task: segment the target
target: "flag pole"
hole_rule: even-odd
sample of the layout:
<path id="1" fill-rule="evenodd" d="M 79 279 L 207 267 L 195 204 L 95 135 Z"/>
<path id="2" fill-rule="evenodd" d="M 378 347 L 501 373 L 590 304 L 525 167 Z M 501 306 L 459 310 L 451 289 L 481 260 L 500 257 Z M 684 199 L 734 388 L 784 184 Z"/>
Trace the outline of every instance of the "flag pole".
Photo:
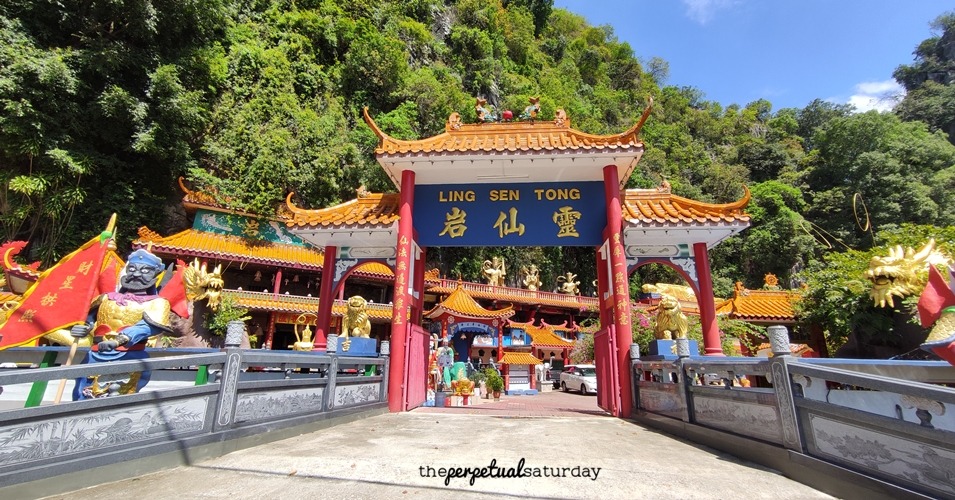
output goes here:
<path id="1" fill-rule="evenodd" d="M 107 245 L 108 240 L 112 238 L 117 215 L 113 212 L 106 229 L 100 236 L 100 247 L 102 248 Z M 73 336 L 69 354 L 63 366 L 70 366 L 78 348 L 79 337 Z M 98 277 L 90 281 L 86 297 L 86 304 L 92 303 L 93 295 L 96 293 L 98 281 Z M 61 379 L 57 391 L 53 404 L 59 404 L 66 386 L 66 379 Z M 99 275 L 106 252 L 102 250 L 98 256 L 97 261 L 93 269 Z"/>

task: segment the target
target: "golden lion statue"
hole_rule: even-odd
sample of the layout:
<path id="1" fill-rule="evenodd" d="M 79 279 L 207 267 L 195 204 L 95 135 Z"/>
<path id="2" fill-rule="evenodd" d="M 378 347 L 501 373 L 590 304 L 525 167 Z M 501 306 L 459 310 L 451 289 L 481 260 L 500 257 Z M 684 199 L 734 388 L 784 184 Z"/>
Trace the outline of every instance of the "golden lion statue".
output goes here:
<path id="1" fill-rule="evenodd" d="M 371 325 L 367 311 L 367 300 L 360 296 L 353 296 L 347 300 L 347 308 L 343 323 L 343 333 L 340 339 L 343 352 L 348 351 L 350 344 L 350 337 L 368 338 L 370 333 Z"/>
<path id="2" fill-rule="evenodd" d="M 688 322 L 687 318 L 682 311 L 679 300 L 675 297 L 667 294 L 662 294 L 658 307 L 658 311 L 654 328 L 654 335 L 657 340 L 670 340 L 676 338 L 686 338 L 688 327 Z"/>
<path id="3" fill-rule="evenodd" d="M 917 253 L 911 246 L 905 250 L 900 246 L 890 248 L 888 256 L 875 256 L 870 260 L 869 269 L 865 271 L 865 276 L 873 285 L 870 295 L 877 306 L 882 307 L 888 306 L 894 307 L 893 296 L 901 298 L 920 292 L 927 282 L 928 278 L 928 266 L 933 265 L 948 265 L 952 260 L 935 249 L 935 239 L 930 239 Z"/>

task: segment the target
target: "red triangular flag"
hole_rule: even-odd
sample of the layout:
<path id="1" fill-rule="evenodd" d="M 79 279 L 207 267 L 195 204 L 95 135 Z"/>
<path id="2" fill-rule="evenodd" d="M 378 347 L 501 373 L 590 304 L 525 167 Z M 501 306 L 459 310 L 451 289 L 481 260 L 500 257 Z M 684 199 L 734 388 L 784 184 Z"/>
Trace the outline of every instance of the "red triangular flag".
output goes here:
<path id="1" fill-rule="evenodd" d="M 105 242 L 98 236 L 86 243 L 79 249 L 61 259 L 59 263 L 42 273 L 37 281 L 26 291 L 20 304 L 10 313 L 6 322 L 0 326 L 0 350 L 29 344 L 39 337 L 56 330 L 68 328 L 74 325 L 84 323 L 87 317 L 92 297 L 95 292 L 103 260 L 107 250 Z"/>
<path id="2" fill-rule="evenodd" d="M 929 280 L 919 299 L 918 306 L 922 327 L 927 328 L 936 322 L 944 308 L 955 305 L 955 295 L 935 266 L 929 266 Z"/>
<path id="3" fill-rule="evenodd" d="M 173 276 L 160 291 L 159 295 L 169 301 L 172 312 L 185 319 L 189 318 L 188 305 L 188 300 L 183 279 L 183 274 L 187 266 L 182 260 L 177 260 L 177 268 Z"/>
<path id="4" fill-rule="evenodd" d="M 112 293 L 117 291 L 117 285 L 120 272 L 125 265 L 115 252 L 109 251 L 106 256 L 104 264 L 97 283 L 98 294 Z"/>

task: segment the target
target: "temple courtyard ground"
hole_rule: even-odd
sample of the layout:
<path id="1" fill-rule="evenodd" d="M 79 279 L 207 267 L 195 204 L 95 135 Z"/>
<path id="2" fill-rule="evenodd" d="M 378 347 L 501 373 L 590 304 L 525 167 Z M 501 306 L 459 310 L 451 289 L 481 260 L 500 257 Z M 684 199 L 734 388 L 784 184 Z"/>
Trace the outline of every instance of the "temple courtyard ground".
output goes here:
<path id="1" fill-rule="evenodd" d="M 532 396 L 504 396 L 500 402 L 460 408 L 421 408 L 409 413 L 380 415 L 236 452 L 212 460 L 51 497 L 75 500 L 199 498 L 209 499 L 310 498 L 347 499 L 382 498 L 427 499 L 452 497 L 468 499 L 507 498 L 576 499 L 580 498 L 677 499 L 800 499 L 833 498 L 763 467 L 629 422 L 610 417 L 597 408 L 595 396 L 555 392 Z M 462 477 L 447 478 L 448 469 L 460 469 Z M 520 463 L 522 477 L 510 477 Z"/>

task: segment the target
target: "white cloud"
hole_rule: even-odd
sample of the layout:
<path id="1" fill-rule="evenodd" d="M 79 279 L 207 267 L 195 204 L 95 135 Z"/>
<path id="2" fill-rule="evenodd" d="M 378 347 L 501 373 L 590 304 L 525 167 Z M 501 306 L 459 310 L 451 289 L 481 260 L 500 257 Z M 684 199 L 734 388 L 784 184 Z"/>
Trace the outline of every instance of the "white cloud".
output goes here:
<path id="1" fill-rule="evenodd" d="M 853 104 L 856 108 L 857 112 L 864 112 L 872 110 L 883 111 L 889 111 L 899 102 L 900 97 L 904 95 L 904 90 L 895 80 L 891 79 L 879 82 L 866 82 L 860 83 L 855 86 L 855 94 L 849 97 L 847 104 Z"/>
<path id="2" fill-rule="evenodd" d="M 686 15 L 703 26 L 712 19 L 718 10 L 729 8 L 738 3 L 738 0 L 682 0 L 686 7 Z"/>

